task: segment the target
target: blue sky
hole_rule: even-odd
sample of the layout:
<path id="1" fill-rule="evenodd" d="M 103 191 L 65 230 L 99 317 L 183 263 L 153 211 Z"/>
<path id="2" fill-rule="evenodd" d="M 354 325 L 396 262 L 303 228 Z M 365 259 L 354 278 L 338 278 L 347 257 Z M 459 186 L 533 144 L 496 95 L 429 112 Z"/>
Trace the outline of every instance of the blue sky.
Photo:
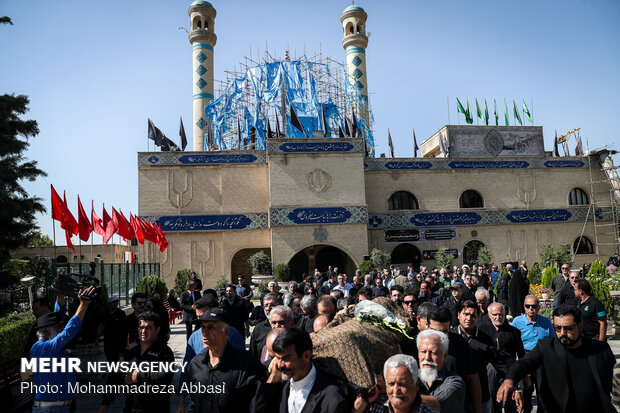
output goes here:
<path id="1" fill-rule="evenodd" d="M 367 68 L 377 153 L 387 152 L 387 127 L 391 130 L 397 157 L 412 157 L 412 127 L 420 142 L 448 122 L 447 96 L 450 100 L 451 123 L 456 123 L 456 96 L 473 104 L 474 98 L 500 101 L 525 99 L 534 116 L 534 124 L 544 127 L 546 150 L 552 149 L 554 129 L 560 134 L 580 126 L 592 149 L 610 145 L 617 147 L 616 131 L 620 128 L 620 80 L 620 3 L 616 0 L 483 0 L 383 1 L 369 0 L 357 3 L 368 12 L 367 30 L 372 33 L 367 50 Z M 137 152 L 147 150 L 147 120 L 148 116 L 173 140 L 178 140 L 178 120 L 181 115 L 191 136 L 192 102 L 192 74 L 191 47 L 183 27 L 189 27 L 188 1 L 141 0 L 102 2 L 65 0 L 60 2 L 2 0 L 0 14 L 11 16 L 15 26 L 0 25 L 0 93 L 27 94 L 31 101 L 28 118 L 37 120 L 41 131 L 32 141 L 28 154 L 49 176 L 24 185 L 32 193 L 42 198 L 49 209 L 49 184 L 66 191 L 71 210 L 75 213 L 78 193 L 86 205 L 93 199 L 100 214 L 102 201 L 127 213 L 137 211 Z M 344 62 L 340 14 L 350 3 L 346 1 L 248 0 L 211 1 L 216 9 L 215 79 L 226 80 L 225 70 L 237 68 L 245 55 L 263 53 L 267 43 L 270 52 L 282 57 L 287 46 L 298 55 L 318 52 Z M 51 213 L 37 217 L 44 233 L 52 235 Z M 57 230 L 58 245 L 65 243 Z"/>

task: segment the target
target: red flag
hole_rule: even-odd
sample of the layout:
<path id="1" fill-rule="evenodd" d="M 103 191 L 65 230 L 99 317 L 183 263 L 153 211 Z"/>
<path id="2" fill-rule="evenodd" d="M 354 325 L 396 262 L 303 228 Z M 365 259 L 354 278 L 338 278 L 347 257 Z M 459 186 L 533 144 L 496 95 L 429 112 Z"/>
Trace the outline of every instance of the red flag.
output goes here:
<path id="1" fill-rule="evenodd" d="M 157 232 L 152 228 L 153 227 L 140 218 L 136 217 L 141 226 L 142 230 L 144 234 L 144 238 L 150 242 L 154 244 L 157 244 Z"/>
<path id="2" fill-rule="evenodd" d="M 134 236 L 134 232 L 131 226 L 125 217 L 120 213 L 116 211 L 114 207 L 112 209 L 113 215 L 112 213 L 112 218 L 117 227 L 116 233 L 123 238 L 126 242 L 133 240 Z"/>
<path id="3" fill-rule="evenodd" d="M 107 244 L 109 240 L 116 232 L 117 229 L 116 225 L 105 209 L 105 207 L 103 207 L 103 228 L 105 232 L 103 236 L 103 240 L 105 244 Z"/>
<path id="4" fill-rule="evenodd" d="M 61 224 L 61 228 L 65 229 L 65 231 L 69 231 L 71 234 L 76 235 L 79 233 L 78 224 L 73 215 L 69 209 L 66 199 L 66 190 L 63 194 L 63 201 L 64 205 L 63 212 L 63 218 Z"/>
<path id="5" fill-rule="evenodd" d="M 52 218 L 57 221 L 62 222 L 63 220 L 63 216 L 64 206 L 63 202 L 57 193 L 51 184 L 51 191 L 52 213 Z"/>
<path id="6" fill-rule="evenodd" d="M 140 244 L 144 245 L 144 235 L 141 227 L 136 218 L 130 213 L 130 223 L 134 231 L 135 236 Z"/>
<path id="7" fill-rule="evenodd" d="M 102 226 L 102 220 L 96 214 L 94 210 L 94 200 L 91 205 L 91 218 L 93 230 L 97 234 L 102 236 L 105 235 L 105 231 Z"/>
<path id="8" fill-rule="evenodd" d="M 72 236 L 70 232 L 66 230 L 65 229 L 65 233 L 66 239 L 67 247 L 71 248 L 73 251 L 73 253 L 77 253 L 76 252 L 71 240 L 71 236 Z"/>
<path id="9" fill-rule="evenodd" d="M 164 233 L 160 225 L 159 224 L 155 224 L 155 228 L 157 232 L 158 236 L 158 243 L 160 247 L 160 252 L 164 252 L 168 245 L 168 243 Z"/>
<path id="10" fill-rule="evenodd" d="M 83 241 L 87 241 L 89 238 L 92 231 L 92 226 L 87 216 L 81 203 L 80 198 L 78 194 L 78 222 L 79 238 Z"/>

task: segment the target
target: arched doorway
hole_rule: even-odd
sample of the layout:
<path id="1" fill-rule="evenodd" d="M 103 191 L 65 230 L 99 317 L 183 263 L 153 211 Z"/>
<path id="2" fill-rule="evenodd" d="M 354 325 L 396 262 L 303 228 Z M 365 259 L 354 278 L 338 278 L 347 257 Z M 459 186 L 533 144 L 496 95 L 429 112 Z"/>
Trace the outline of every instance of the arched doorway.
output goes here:
<path id="1" fill-rule="evenodd" d="M 323 272 L 327 271 L 329 266 L 336 267 L 342 272 L 345 267 L 345 255 L 340 249 L 331 246 L 327 246 L 322 248 L 317 252 L 315 260 L 315 267 L 319 269 L 319 271 Z"/>
<path id="2" fill-rule="evenodd" d="M 271 258 L 271 248 L 249 248 L 247 249 L 243 249 L 237 252 L 233 257 L 231 263 L 231 273 L 229 276 L 230 281 L 237 281 L 237 275 L 245 275 L 245 279 L 248 280 L 252 277 L 252 270 L 251 266 L 248 261 L 250 256 L 260 251 L 264 251 Z"/>
<path id="3" fill-rule="evenodd" d="M 477 240 L 472 240 L 465 244 L 463 248 L 463 263 L 469 265 L 477 264 L 478 258 L 478 252 L 480 248 L 486 245 Z"/>
<path id="4" fill-rule="evenodd" d="M 391 263 L 395 265 L 399 265 L 401 267 L 411 265 L 414 268 L 419 268 L 421 264 L 422 260 L 422 255 L 419 249 L 415 246 L 411 244 L 407 243 L 403 243 L 394 248 L 391 253 Z"/>
<path id="5" fill-rule="evenodd" d="M 304 273 L 309 274 L 309 262 L 308 257 L 305 250 L 301 250 L 289 261 L 288 265 L 290 269 L 291 279 L 299 282 L 302 280 L 302 274 Z"/>

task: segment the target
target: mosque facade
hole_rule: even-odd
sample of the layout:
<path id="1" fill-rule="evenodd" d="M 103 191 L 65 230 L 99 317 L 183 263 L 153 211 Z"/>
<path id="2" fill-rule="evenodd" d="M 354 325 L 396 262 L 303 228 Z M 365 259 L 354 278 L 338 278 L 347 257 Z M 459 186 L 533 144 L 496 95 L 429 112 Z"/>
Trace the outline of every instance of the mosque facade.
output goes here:
<path id="1" fill-rule="evenodd" d="M 194 94 L 193 152 L 138 152 L 139 215 L 159 222 L 170 244 L 163 254 L 153 248 L 144 251 L 146 261 L 161 261 L 161 274 L 171 286 L 177 271 L 186 267 L 197 271 L 209 285 L 223 276 L 234 281 L 239 274 L 250 275 L 249 257 L 261 249 L 271 256 L 273 263 L 288 262 L 294 279 L 317 268 L 323 272 L 331 264 L 351 275 L 375 247 L 391 254 L 394 265 L 433 266 L 436 251 L 446 249 L 454 255 L 454 264 L 475 263 L 480 246 L 487 246 L 495 263 L 525 261 L 538 263 L 543 244 L 569 245 L 578 265 L 611 255 L 617 250 L 617 221 L 614 208 L 619 186 L 608 150 L 575 157 L 558 157 L 545 150 L 542 126 L 498 126 L 446 125 L 420 144 L 420 158 L 390 158 L 370 156 L 366 137 L 330 138 L 319 136 L 292 139 L 279 136 L 265 140 L 263 148 L 205 150 L 205 109 L 214 98 L 213 73 L 215 8 L 207 1 L 195 1 L 190 7 Z M 369 100 L 366 67 L 366 14 L 360 6 L 350 6 L 341 13 L 346 69 L 351 83 L 356 83 L 362 102 Z M 353 106 L 358 119 L 368 124 L 368 105 Z"/>

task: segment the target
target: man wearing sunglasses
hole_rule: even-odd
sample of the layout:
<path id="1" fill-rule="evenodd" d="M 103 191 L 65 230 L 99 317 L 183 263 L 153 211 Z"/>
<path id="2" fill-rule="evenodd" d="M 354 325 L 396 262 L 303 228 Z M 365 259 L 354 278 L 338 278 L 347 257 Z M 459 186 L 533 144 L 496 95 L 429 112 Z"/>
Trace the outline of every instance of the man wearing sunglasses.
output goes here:
<path id="1" fill-rule="evenodd" d="M 539 314 L 540 306 L 538 298 L 533 295 L 526 295 L 524 302 L 524 307 L 525 313 L 519 316 L 514 318 L 512 325 L 521 331 L 521 337 L 526 353 L 534 349 L 539 340 L 555 337 L 555 332 L 552 323 L 550 319 Z M 524 389 L 523 395 L 524 407 L 523 411 L 526 413 L 532 412 L 532 398 L 534 386 L 530 385 Z M 535 385 L 535 375 L 532 375 L 533 383 Z"/>
<path id="2" fill-rule="evenodd" d="M 569 264 L 563 264 L 560 268 L 561 273 L 554 277 L 552 281 L 551 288 L 554 292 L 553 301 L 553 308 L 555 308 L 559 305 L 560 293 L 565 284 L 569 283 L 569 274 L 570 268 Z"/>
<path id="3" fill-rule="evenodd" d="M 611 402 L 612 379 L 615 357 L 607 343 L 586 338 L 581 336 L 583 328 L 580 311 L 573 306 L 563 305 L 553 311 L 553 322 L 556 338 L 539 340 L 535 348 L 511 366 L 503 383 L 497 393 L 497 401 L 505 401 L 509 399 L 514 390 L 515 382 L 536 371 L 538 401 L 540 408 L 548 412 L 602 412 L 611 413 L 616 411 Z"/>

